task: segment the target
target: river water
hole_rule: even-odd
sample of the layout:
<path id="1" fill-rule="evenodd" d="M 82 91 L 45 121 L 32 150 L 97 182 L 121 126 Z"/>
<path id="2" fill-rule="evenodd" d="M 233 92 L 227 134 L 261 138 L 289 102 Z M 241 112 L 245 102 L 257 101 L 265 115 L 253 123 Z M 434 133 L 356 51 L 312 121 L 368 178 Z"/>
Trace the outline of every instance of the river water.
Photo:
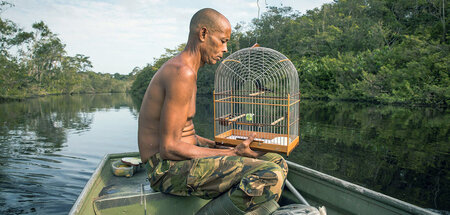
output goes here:
<path id="1" fill-rule="evenodd" d="M 139 101 L 133 100 L 128 94 L 101 94 L 95 95 L 51 96 L 16 102 L 0 103 L 0 214 L 67 214 L 81 191 L 103 156 L 107 153 L 137 151 L 137 118 L 139 110 Z M 292 153 L 288 159 L 297 163 L 426 208 L 450 210 L 450 176 L 449 172 L 450 160 L 450 111 L 446 109 L 388 106 L 368 104 L 314 101 L 301 101 L 300 144 Z M 197 133 L 213 139 L 212 120 L 213 114 L 211 96 L 199 96 L 197 103 L 197 114 L 194 121 Z"/>

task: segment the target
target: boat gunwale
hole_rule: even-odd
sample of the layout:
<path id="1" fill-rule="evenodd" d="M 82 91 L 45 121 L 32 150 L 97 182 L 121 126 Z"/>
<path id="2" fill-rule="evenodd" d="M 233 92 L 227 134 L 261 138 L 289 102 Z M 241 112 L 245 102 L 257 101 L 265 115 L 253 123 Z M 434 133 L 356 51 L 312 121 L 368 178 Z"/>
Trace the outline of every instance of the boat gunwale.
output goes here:
<path id="1" fill-rule="evenodd" d="M 293 162 L 291 161 L 287 161 L 289 167 L 289 171 L 296 171 L 302 173 L 311 177 L 319 181 L 324 181 L 330 184 L 334 185 L 343 189 L 357 194 L 379 202 L 386 205 L 408 212 L 416 214 L 422 214 L 439 215 L 436 213 L 431 211 L 395 198 L 381 193 L 355 184 L 335 177 L 309 168 Z M 289 177 L 289 172 L 287 176 Z"/>

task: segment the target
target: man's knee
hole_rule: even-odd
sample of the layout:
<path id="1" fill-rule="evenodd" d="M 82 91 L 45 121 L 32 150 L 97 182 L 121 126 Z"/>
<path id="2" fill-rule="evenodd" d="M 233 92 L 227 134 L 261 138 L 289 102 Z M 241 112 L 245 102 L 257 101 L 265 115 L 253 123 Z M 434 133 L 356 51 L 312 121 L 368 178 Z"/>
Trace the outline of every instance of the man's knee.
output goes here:
<path id="1" fill-rule="evenodd" d="M 288 177 L 287 176 L 288 170 L 288 166 L 286 161 L 280 154 L 274 153 L 268 153 L 257 159 L 259 159 L 271 162 L 277 164 L 282 170 L 284 178 Z"/>
<path id="2" fill-rule="evenodd" d="M 279 186 L 283 184 L 287 176 L 287 169 L 284 168 L 280 165 L 275 163 L 271 163 L 271 171 L 276 174 L 277 185 L 274 186 Z M 284 162 L 285 163 L 284 159 L 282 157 L 282 159 Z"/>
<path id="3" fill-rule="evenodd" d="M 259 166 L 242 179 L 240 184 L 240 188 L 250 196 L 257 196 L 261 195 L 266 190 L 277 191 L 274 193 L 281 193 L 281 188 L 284 181 L 286 177 L 283 169 L 280 165 L 270 162 L 266 161 L 265 162 L 261 162 Z"/>

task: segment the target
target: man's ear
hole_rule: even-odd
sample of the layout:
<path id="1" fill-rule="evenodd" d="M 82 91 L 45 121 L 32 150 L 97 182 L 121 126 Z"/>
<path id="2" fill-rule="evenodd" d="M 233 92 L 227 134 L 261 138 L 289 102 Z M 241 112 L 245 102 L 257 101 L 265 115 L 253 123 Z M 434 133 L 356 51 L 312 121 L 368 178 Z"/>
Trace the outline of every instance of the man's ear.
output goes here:
<path id="1" fill-rule="evenodd" d="M 205 41 L 206 37 L 208 33 L 208 31 L 206 27 L 202 27 L 199 32 L 199 37 L 200 41 L 203 41 L 201 42 Z"/>

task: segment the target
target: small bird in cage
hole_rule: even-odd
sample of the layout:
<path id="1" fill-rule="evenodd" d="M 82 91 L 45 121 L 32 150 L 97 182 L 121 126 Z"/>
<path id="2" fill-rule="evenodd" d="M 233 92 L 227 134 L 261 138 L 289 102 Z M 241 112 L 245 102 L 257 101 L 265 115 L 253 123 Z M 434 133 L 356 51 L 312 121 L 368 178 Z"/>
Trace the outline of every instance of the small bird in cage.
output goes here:
<path id="1" fill-rule="evenodd" d="M 216 72 L 214 90 L 214 131 L 215 141 L 220 144 L 236 146 L 253 133 L 257 135 L 250 145 L 251 148 L 264 151 L 285 153 L 288 155 L 299 144 L 299 112 L 300 98 L 298 74 L 293 64 L 287 57 L 272 49 L 261 47 L 252 47 L 237 51 L 222 61 Z"/>

